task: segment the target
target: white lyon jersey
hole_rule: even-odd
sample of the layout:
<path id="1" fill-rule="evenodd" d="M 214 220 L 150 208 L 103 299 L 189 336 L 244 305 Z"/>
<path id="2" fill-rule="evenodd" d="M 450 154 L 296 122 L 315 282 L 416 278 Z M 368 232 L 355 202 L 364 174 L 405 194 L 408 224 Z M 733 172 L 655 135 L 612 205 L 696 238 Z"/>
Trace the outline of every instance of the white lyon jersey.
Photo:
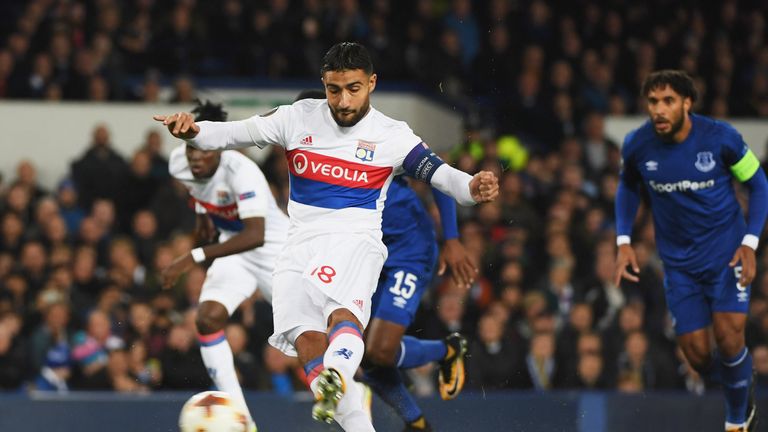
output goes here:
<path id="1" fill-rule="evenodd" d="M 353 127 L 339 127 L 333 118 L 326 99 L 305 99 L 293 104 L 279 107 L 264 116 L 255 116 L 243 121 L 234 123 L 225 136 L 213 133 L 207 137 L 205 123 L 200 123 L 201 131 L 192 142 L 201 149 L 241 147 L 254 144 L 263 147 L 269 144 L 279 145 L 285 148 L 290 174 L 290 200 L 288 210 L 291 222 L 291 238 L 307 238 L 317 234 L 338 233 L 369 233 L 381 239 L 381 217 L 387 190 L 393 176 L 405 171 L 417 178 L 428 180 L 439 164 L 439 159 L 422 158 L 410 169 L 405 157 L 415 160 L 429 150 L 404 122 L 391 119 L 373 108 Z"/>
<path id="2" fill-rule="evenodd" d="M 185 185 L 195 202 L 195 209 L 198 214 L 207 214 L 221 234 L 220 241 L 225 241 L 243 229 L 242 219 L 262 216 L 265 220 L 265 236 L 263 248 L 271 249 L 272 245 L 283 246 L 288 226 L 288 218 L 277 205 L 267 181 L 256 163 L 236 151 L 225 151 L 221 153 L 220 165 L 212 177 L 208 179 L 196 179 L 191 173 L 185 152 L 186 145 L 180 145 L 171 152 L 169 163 L 170 174 Z"/>

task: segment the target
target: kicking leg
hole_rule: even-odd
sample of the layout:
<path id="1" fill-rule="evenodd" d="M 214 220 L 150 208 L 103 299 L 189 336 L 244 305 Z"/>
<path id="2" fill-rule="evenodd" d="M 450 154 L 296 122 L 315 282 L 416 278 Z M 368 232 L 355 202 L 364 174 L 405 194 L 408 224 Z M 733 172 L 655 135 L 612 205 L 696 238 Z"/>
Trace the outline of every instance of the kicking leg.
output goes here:
<path id="1" fill-rule="evenodd" d="M 323 333 L 311 331 L 302 333 L 296 340 L 295 345 L 300 360 L 304 365 L 310 387 L 317 400 L 313 409 L 313 418 L 330 423 L 335 418 L 345 431 L 372 431 L 373 427 L 370 419 L 363 407 L 363 387 L 354 382 L 354 375 L 363 357 L 364 347 L 360 323 L 352 313 L 345 309 L 336 309 L 329 318 L 329 332 L 327 336 Z"/>

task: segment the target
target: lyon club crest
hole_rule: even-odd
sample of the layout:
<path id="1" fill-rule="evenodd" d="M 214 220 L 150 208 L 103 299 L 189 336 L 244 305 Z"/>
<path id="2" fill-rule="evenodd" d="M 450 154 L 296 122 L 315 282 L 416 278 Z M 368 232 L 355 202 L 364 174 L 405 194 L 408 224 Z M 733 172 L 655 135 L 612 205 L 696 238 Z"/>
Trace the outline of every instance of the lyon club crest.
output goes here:
<path id="1" fill-rule="evenodd" d="M 713 156 L 713 152 L 698 152 L 697 155 L 697 159 L 695 163 L 695 167 L 702 172 L 709 172 L 715 167 L 716 163 Z"/>
<path id="2" fill-rule="evenodd" d="M 376 145 L 374 144 L 363 141 L 358 141 L 358 146 L 355 152 L 355 157 L 365 162 L 372 161 Z"/>

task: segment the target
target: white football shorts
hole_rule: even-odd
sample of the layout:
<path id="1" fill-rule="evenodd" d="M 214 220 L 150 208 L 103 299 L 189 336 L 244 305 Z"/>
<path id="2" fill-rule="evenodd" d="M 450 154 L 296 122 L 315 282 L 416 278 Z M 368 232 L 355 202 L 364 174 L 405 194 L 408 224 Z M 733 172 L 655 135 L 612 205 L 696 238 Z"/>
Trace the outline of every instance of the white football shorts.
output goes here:
<path id="1" fill-rule="evenodd" d="M 274 334 L 269 338 L 269 343 L 289 356 L 297 356 L 294 346 L 297 337 L 307 331 L 327 332 L 328 319 L 333 311 L 341 308 L 348 309 L 366 327 L 371 315 L 371 297 L 375 291 L 381 270 L 388 253 L 382 242 L 368 233 L 320 235 L 300 242 L 289 241 L 278 260 L 273 281 L 273 302 Z"/>
<path id="2" fill-rule="evenodd" d="M 251 296 L 258 288 L 266 300 L 272 302 L 272 276 L 274 269 L 275 255 L 262 253 L 258 249 L 215 259 L 208 270 L 199 299 L 200 303 L 207 301 L 213 301 L 223 304 L 231 316 L 240 304 Z"/>

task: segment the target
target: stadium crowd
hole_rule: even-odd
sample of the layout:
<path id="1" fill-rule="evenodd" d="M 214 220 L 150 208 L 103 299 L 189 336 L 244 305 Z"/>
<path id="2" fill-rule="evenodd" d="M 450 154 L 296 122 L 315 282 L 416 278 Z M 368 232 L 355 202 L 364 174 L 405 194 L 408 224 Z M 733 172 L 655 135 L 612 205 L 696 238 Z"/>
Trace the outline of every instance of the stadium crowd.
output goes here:
<path id="1" fill-rule="evenodd" d="M 281 78 L 315 78 L 321 53 L 335 40 L 359 40 L 371 47 L 381 79 L 417 82 L 469 108 L 467 140 L 443 156 L 464 171 L 493 170 L 500 177 L 500 200 L 459 212 L 462 240 L 480 266 L 480 278 L 467 292 L 452 285 L 449 278 L 437 279 L 409 332 L 421 338 L 441 338 L 457 330 L 470 338 L 467 389 L 615 389 L 628 392 L 680 388 L 698 394 L 711 387 L 686 366 L 676 347 L 665 304 L 661 270 L 648 211 L 639 214 L 635 244 L 642 269 L 640 284 L 613 285 L 614 258 L 613 206 L 620 156 L 617 144 L 604 136 L 604 115 L 638 112 L 637 85 L 649 70 L 674 66 L 691 72 L 704 96 L 696 110 L 718 116 L 768 116 L 768 52 L 765 5 L 726 1 L 712 11 L 660 1 L 564 2 L 558 6 L 542 1 L 324 1 L 215 2 L 135 0 L 131 2 L 34 0 L 6 2 L 0 28 L 0 98 L 158 101 L 160 82 L 175 80 L 174 102 L 192 102 L 195 77 L 237 76 Z M 0 390 L 108 389 L 140 393 L 157 389 L 201 389 L 211 385 L 195 342 L 194 309 L 206 270 L 197 266 L 171 289 L 161 289 L 159 271 L 192 246 L 193 213 L 184 188 L 169 179 L 162 133 L 148 130 L 145 143 L 127 160 L 112 149 L 109 129 L 97 125 L 82 155 L 73 155 L 70 173 L 53 191 L 38 185 L 34 163 L 25 160 L 0 183 Z M 271 332 L 270 306 L 256 296 L 239 309 L 226 331 L 244 387 L 288 394 L 304 388 L 301 367 L 264 343 Z M 761 388 L 768 388 L 768 254 L 762 253 L 753 293 L 747 336 Z M 283 156 L 276 149 L 262 166 L 281 205 L 287 204 L 287 171 Z M 429 366 L 409 373 L 418 395 L 434 394 L 434 369 Z M 426 188 L 416 185 L 435 215 Z"/>
<path id="2" fill-rule="evenodd" d="M 157 101 L 162 98 L 161 85 L 172 81 L 174 89 L 167 100 L 192 102 L 196 80 L 214 77 L 245 77 L 275 80 L 317 78 L 321 54 L 336 41 L 357 40 L 370 47 L 378 73 L 385 82 L 414 82 L 470 109 L 478 117 L 500 129 L 524 131 L 545 145 L 562 137 L 548 125 L 550 116 L 567 125 L 571 134 L 582 114 L 593 111 L 617 114 L 639 112 L 638 89 L 642 78 L 655 68 L 681 68 L 693 75 L 703 96 L 696 110 L 716 116 L 768 116 L 768 52 L 765 2 L 725 0 L 710 8 L 688 2 L 607 0 L 588 0 L 564 2 L 501 0 L 422 0 L 411 2 L 384 0 L 226 0 L 220 3 L 189 0 L 6 0 L 0 18 L 0 98 Z"/>

